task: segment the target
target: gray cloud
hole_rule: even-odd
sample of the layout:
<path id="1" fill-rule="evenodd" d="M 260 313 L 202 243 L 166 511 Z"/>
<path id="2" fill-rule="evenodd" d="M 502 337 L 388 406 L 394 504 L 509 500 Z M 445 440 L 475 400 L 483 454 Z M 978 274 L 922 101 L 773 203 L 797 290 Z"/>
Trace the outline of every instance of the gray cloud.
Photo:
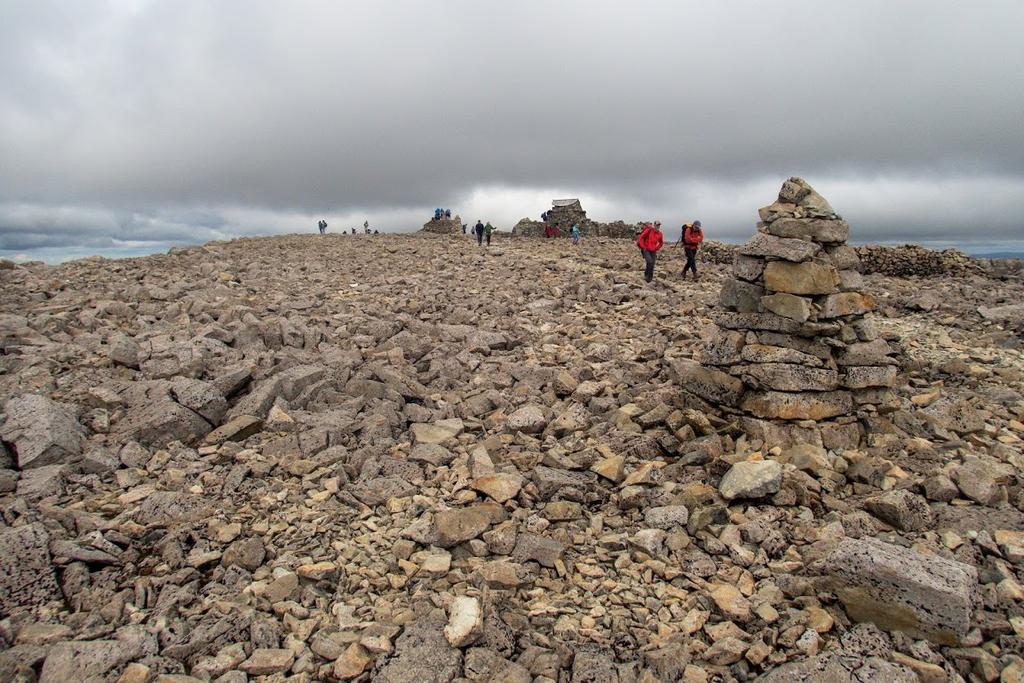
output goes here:
<path id="1" fill-rule="evenodd" d="M 595 218 L 682 220 L 696 213 L 708 217 L 730 238 L 748 234 L 756 207 L 767 202 L 783 178 L 796 173 L 807 177 L 850 219 L 859 238 L 928 239 L 977 231 L 992 238 L 1021 237 L 1024 201 L 1024 48 L 1017 34 L 1024 23 L 1024 4 L 1012 1 L 967 5 L 950 1 L 860 2 L 563 2 L 393 1 L 367 4 L 254 0 L 68 3 L 0 1 L 0 250 L 20 250 L 59 243 L 102 246 L 113 241 L 198 241 L 241 234 L 309 230 L 321 213 L 354 224 L 364 217 L 388 230 L 413 230 L 436 204 L 508 222 L 540 211 L 555 194 L 581 195 Z"/>

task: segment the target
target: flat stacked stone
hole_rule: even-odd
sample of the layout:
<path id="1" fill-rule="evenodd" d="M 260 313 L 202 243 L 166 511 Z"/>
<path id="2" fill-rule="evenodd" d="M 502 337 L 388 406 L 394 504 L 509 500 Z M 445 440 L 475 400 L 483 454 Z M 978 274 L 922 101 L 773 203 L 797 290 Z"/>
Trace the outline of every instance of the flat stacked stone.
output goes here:
<path id="1" fill-rule="evenodd" d="M 742 390 L 731 406 L 744 413 L 747 430 L 779 438 L 781 428 L 786 441 L 816 441 L 823 436 L 837 445 L 859 440 L 859 429 L 851 417 L 866 406 L 886 403 L 893 398 L 889 390 L 896 380 L 897 362 L 870 315 L 875 303 L 864 291 L 857 252 L 847 244 L 849 224 L 804 180 L 793 177 L 784 183 L 776 202 L 759 210 L 758 233 L 736 251 L 732 278 L 722 286 L 720 301 L 723 310 L 716 316 L 718 330 L 699 358 L 720 386 L 736 387 L 736 378 L 742 382 Z M 701 397 L 712 400 L 723 392 L 713 392 Z M 836 420 L 826 428 L 816 422 Z M 702 384 L 709 384 L 706 372 Z"/>

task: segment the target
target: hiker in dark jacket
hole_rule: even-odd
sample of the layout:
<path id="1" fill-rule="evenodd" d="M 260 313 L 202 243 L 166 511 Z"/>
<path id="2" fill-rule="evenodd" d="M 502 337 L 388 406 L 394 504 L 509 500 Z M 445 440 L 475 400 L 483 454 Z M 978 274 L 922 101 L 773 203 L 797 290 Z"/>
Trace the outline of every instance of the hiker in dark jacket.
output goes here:
<path id="1" fill-rule="evenodd" d="M 474 228 L 477 238 L 478 245 L 482 245 L 483 239 L 484 229 L 484 225 L 478 218 L 478 221 Z"/>
<path id="2" fill-rule="evenodd" d="M 645 266 L 644 277 L 646 282 L 651 282 L 653 278 L 657 252 L 663 247 L 664 241 L 663 235 L 660 229 L 660 222 L 654 222 L 653 224 L 649 223 L 644 225 L 642 230 L 637 239 L 636 243 L 640 250 L 645 262 Z"/>
<path id="3" fill-rule="evenodd" d="M 696 254 L 704 238 L 701 221 L 697 220 L 690 224 L 683 226 L 681 238 L 686 256 L 686 264 L 681 275 L 685 278 L 688 270 L 692 270 L 695 282 L 698 278 L 696 263 Z"/>

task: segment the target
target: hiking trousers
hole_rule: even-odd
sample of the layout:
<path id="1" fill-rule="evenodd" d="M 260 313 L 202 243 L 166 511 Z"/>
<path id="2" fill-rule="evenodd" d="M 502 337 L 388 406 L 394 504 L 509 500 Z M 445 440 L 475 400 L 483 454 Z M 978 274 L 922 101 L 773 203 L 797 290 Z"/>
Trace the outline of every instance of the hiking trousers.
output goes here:
<path id="1" fill-rule="evenodd" d="M 695 277 L 697 277 L 696 258 L 697 250 L 693 249 L 685 248 L 686 262 L 682 274 L 684 278 L 688 270 L 692 270 Z"/>
<path id="2" fill-rule="evenodd" d="M 483 231 L 477 231 L 477 238 L 478 246 L 483 244 Z"/>
<path id="3" fill-rule="evenodd" d="M 645 261 L 645 268 L 644 275 L 645 281 L 650 282 L 652 281 L 653 277 L 656 259 L 656 252 L 642 249 L 641 252 Z"/>

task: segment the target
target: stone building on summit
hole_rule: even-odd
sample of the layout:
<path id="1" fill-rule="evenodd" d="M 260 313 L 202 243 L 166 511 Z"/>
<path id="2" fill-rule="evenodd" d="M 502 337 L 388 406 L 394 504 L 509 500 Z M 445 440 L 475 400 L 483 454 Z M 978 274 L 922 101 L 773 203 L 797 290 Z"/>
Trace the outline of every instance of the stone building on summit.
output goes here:
<path id="1" fill-rule="evenodd" d="M 546 213 L 546 221 L 523 218 L 513 227 L 512 236 L 531 237 L 544 237 L 545 226 L 557 227 L 560 237 L 568 237 L 572 225 L 579 224 L 581 233 L 586 236 L 633 238 L 639 230 L 639 225 L 629 224 L 619 221 L 608 223 L 600 223 L 589 219 L 578 198 L 556 199 L 552 201 L 552 207 Z"/>

